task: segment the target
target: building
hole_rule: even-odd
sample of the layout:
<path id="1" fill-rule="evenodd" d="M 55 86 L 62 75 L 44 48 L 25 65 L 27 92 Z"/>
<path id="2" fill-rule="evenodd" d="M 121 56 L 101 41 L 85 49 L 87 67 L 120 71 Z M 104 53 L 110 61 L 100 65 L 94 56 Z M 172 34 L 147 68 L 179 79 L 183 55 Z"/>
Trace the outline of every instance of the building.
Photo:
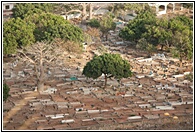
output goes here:
<path id="1" fill-rule="evenodd" d="M 3 19 L 7 19 L 11 17 L 12 17 L 13 13 L 12 8 L 13 10 L 14 4 L 15 3 L 3 3 Z"/>
<path id="2" fill-rule="evenodd" d="M 158 2 L 156 3 L 148 3 L 148 4 L 151 8 L 152 6 L 156 7 L 156 13 L 158 16 L 164 14 L 166 14 L 167 10 L 167 8 L 168 4 L 172 4 L 173 6 L 173 13 L 175 9 L 175 4 L 173 1 L 172 3 L 166 2 Z M 163 11 L 159 11 L 159 7 L 161 6 L 164 6 L 164 10 Z"/>

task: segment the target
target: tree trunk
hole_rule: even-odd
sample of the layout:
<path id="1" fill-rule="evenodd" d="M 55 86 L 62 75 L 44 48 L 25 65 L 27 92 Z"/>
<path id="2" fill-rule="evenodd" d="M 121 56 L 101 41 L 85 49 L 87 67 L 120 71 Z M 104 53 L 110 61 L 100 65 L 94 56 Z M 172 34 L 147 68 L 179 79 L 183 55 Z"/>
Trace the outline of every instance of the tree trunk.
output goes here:
<path id="1" fill-rule="evenodd" d="M 182 58 L 180 56 L 180 68 L 182 68 Z"/>
<path id="2" fill-rule="evenodd" d="M 145 8 L 145 4 L 143 2 L 142 7 L 143 11 Z"/>
<path id="3" fill-rule="evenodd" d="M 89 17 L 89 19 L 92 19 L 92 14 L 93 6 L 91 2 L 89 6 L 90 6 Z"/>
<path id="4" fill-rule="evenodd" d="M 40 63 L 40 73 L 37 84 L 38 86 L 37 85 L 37 89 L 39 92 L 43 92 L 44 90 L 44 65 L 43 67 L 44 63 L 43 65 L 42 53 L 41 52 Z"/>
<path id="5" fill-rule="evenodd" d="M 106 88 L 107 84 L 107 75 L 105 73 L 105 83 L 104 88 Z"/>
<path id="6" fill-rule="evenodd" d="M 85 24 L 86 22 L 86 3 L 83 3 L 82 5 L 83 9 L 82 14 L 82 24 Z"/>
<path id="7" fill-rule="evenodd" d="M 161 44 L 161 52 L 163 49 L 163 44 Z"/>
<path id="8" fill-rule="evenodd" d="M 37 84 L 37 88 L 38 92 L 43 92 L 44 90 L 44 85 L 43 81 L 38 80 Z"/>

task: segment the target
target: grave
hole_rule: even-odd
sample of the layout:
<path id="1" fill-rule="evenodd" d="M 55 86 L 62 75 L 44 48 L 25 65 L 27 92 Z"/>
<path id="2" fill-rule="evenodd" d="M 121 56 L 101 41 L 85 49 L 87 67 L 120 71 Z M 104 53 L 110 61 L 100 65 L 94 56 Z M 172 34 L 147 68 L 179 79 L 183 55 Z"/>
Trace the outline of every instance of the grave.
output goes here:
<path id="1" fill-rule="evenodd" d="M 156 106 L 156 109 L 165 110 L 174 110 L 174 108 L 170 106 Z"/>
<path id="2" fill-rule="evenodd" d="M 74 119 L 70 119 L 66 120 L 61 120 L 62 125 L 64 123 L 71 123 L 75 122 Z"/>
<path id="3" fill-rule="evenodd" d="M 159 116 L 157 115 L 144 115 L 145 118 L 150 119 L 159 119 Z"/>

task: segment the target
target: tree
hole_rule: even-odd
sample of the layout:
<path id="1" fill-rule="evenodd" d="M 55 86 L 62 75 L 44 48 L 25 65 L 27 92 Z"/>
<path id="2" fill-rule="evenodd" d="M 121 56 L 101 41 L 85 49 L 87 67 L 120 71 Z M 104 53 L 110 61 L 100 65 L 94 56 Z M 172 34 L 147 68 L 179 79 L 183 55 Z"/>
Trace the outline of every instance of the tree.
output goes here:
<path id="1" fill-rule="evenodd" d="M 186 29 L 181 32 L 177 31 L 174 33 L 173 40 L 172 40 L 174 44 L 174 46 L 171 51 L 172 51 L 173 56 L 178 57 L 180 60 L 180 67 L 182 67 L 182 60 L 183 58 L 188 59 L 192 59 L 193 53 L 193 41 L 191 37 L 189 36 L 193 36 L 193 35 L 192 31 L 191 31 L 187 29 Z"/>
<path id="2" fill-rule="evenodd" d="M 6 101 L 7 99 L 10 95 L 9 94 L 10 89 L 8 85 L 4 83 L 3 86 L 3 101 Z"/>
<path id="3" fill-rule="evenodd" d="M 142 33 L 143 35 L 146 31 L 147 33 L 147 25 L 154 25 L 156 21 L 156 17 L 154 13 L 152 11 L 146 10 L 148 11 L 143 11 L 138 14 L 133 20 L 129 21 L 129 23 L 120 31 L 119 36 L 124 39 L 128 41 L 133 41 L 137 42 L 138 40 L 142 38 Z"/>
<path id="4" fill-rule="evenodd" d="M 55 4 L 49 3 L 16 3 L 13 9 L 13 14 L 14 18 L 21 17 L 19 18 L 23 19 L 27 16 L 32 15 L 35 13 L 40 14 L 42 12 L 52 12 L 54 9 Z"/>
<path id="5" fill-rule="evenodd" d="M 172 54 L 180 59 L 180 66 L 182 66 L 182 59 L 192 59 L 193 51 L 193 29 L 192 20 L 185 16 L 178 16 L 174 18 L 172 18 L 169 22 L 169 27 L 171 30 L 173 34 L 171 44 L 173 46 L 171 50 Z"/>
<path id="6" fill-rule="evenodd" d="M 125 16 L 126 9 L 125 8 L 125 4 L 123 3 L 112 3 L 108 8 L 110 12 L 112 12 L 115 16 L 119 17 L 121 15 L 119 14 L 124 14 Z"/>
<path id="7" fill-rule="evenodd" d="M 26 22 L 30 22 L 34 23 L 36 27 L 34 31 L 34 33 L 36 41 L 42 41 L 46 40 L 47 41 L 51 41 L 55 39 L 55 38 L 59 38 L 76 42 L 83 42 L 83 31 L 79 27 L 75 26 L 68 21 L 67 20 L 63 20 L 65 19 L 59 15 L 57 15 L 49 13 L 43 13 L 39 14 L 35 14 L 27 17 L 25 19 Z"/>
<path id="8" fill-rule="evenodd" d="M 82 74 L 86 76 L 87 77 L 95 79 L 99 77 L 103 74 L 104 74 L 105 78 L 105 83 L 104 88 L 106 87 L 107 83 L 107 79 L 113 77 L 118 80 L 119 80 L 124 77 L 125 78 L 131 77 L 132 73 L 130 69 L 130 65 L 128 61 L 127 60 L 123 60 L 121 56 L 118 54 L 110 54 L 106 53 L 104 54 L 99 56 L 95 56 L 92 60 L 87 63 L 83 70 Z"/>
<path id="9" fill-rule="evenodd" d="M 63 49 L 58 47 L 54 44 L 52 43 L 38 42 L 30 46 L 26 47 L 25 46 L 22 50 L 18 50 L 18 56 L 17 56 L 21 61 L 26 62 L 27 66 L 29 64 L 34 64 L 35 74 L 37 78 L 37 88 L 39 92 L 45 91 L 44 90 L 44 83 L 46 79 L 47 78 L 45 73 L 46 69 L 46 64 L 50 64 L 51 65 L 57 63 L 55 64 L 60 64 L 59 61 L 61 61 L 61 57 L 63 53 Z"/>
<path id="10" fill-rule="evenodd" d="M 95 28 L 99 28 L 100 26 L 100 22 L 96 19 L 91 19 L 89 23 L 88 24 L 89 26 Z"/>
<path id="11" fill-rule="evenodd" d="M 9 20 L 4 22 L 3 25 L 3 54 L 6 55 L 16 53 L 17 48 L 21 48 L 21 47 L 33 44 L 35 42 L 35 38 L 34 37 L 33 32 L 35 28 L 35 27 L 32 22 L 27 22 L 19 18 L 13 19 L 15 18 L 13 18 Z"/>
<path id="12" fill-rule="evenodd" d="M 146 27 L 147 31 L 146 32 L 142 34 L 142 38 L 143 36 L 146 40 L 148 42 L 154 45 L 155 46 L 159 44 L 161 45 L 161 51 L 163 48 L 163 46 L 169 46 L 169 44 L 172 38 L 172 34 L 173 36 L 171 29 L 169 29 L 169 20 L 166 18 L 156 18 L 156 22 L 152 25 L 147 25 Z"/>
<path id="13" fill-rule="evenodd" d="M 100 42 L 101 41 L 100 36 L 100 30 L 96 28 L 87 27 L 86 35 L 87 33 L 91 38 L 92 41 L 96 42 Z"/>
<path id="14" fill-rule="evenodd" d="M 149 43 L 145 38 L 140 38 L 142 39 L 139 39 L 137 43 L 136 48 L 138 48 L 142 50 L 147 51 L 149 56 L 151 56 L 153 52 L 157 51 L 156 50 L 154 45 Z"/>
<path id="15" fill-rule="evenodd" d="M 182 6 L 188 9 L 188 13 L 189 13 L 189 9 L 193 9 L 193 3 L 181 3 L 184 5 Z"/>
<path id="16" fill-rule="evenodd" d="M 145 10 L 149 9 L 148 6 L 148 4 L 144 3 L 125 3 L 124 6 L 125 6 L 125 10 L 130 10 L 134 13 L 137 12 L 135 13 L 139 13 Z"/>
<path id="17" fill-rule="evenodd" d="M 172 21 L 179 20 L 182 24 L 188 26 L 190 30 L 193 30 L 193 20 L 188 17 L 184 15 L 179 15 L 174 18 L 170 20 Z"/>
<path id="18" fill-rule="evenodd" d="M 116 24 L 113 20 L 113 17 L 111 13 L 107 13 L 109 14 L 105 14 L 102 18 L 100 22 L 100 31 L 102 32 L 102 36 L 106 35 L 104 36 L 106 36 L 106 40 L 107 42 L 107 37 L 109 33 L 108 32 L 108 31 L 113 30 L 115 30 L 116 26 Z"/>
<path id="19" fill-rule="evenodd" d="M 116 16 L 119 17 L 120 15 L 124 15 L 122 16 L 127 15 L 125 14 L 129 12 L 127 11 L 131 11 L 133 13 L 131 14 L 138 13 L 139 13 L 144 10 L 148 10 L 148 4 L 144 3 L 114 3 L 112 4 L 108 7 L 111 12 Z"/>

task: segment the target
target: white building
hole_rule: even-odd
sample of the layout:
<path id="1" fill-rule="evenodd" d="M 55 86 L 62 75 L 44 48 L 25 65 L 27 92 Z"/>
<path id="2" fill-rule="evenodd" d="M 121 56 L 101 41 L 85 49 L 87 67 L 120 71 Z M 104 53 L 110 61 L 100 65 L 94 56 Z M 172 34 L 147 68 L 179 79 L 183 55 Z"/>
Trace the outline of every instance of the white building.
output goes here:
<path id="1" fill-rule="evenodd" d="M 11 17 L 13 13 L 12 10 L 14 6 L 14 3 L 3 3 L 3 17 L 4 19 L 9 18 Z"/>
<path id="2" fill-rule="evenodd" d="M 168 2 L 159 2 L 155 3 L 148 3 L 148 5 L 152 7 L 153 6 L 157 7 L 156 8 L 156 12 L 158 16 L 164 14 L 166 14 L 167 10 L 168 3 L 169 5 L 170 3 Z M 165 7 L 163 11 L 159 11 L 159 7 L 161 6 L 164 6 Z M 170 4 L 173 4 L 173 13 L 175 9 L 175 3 L 173 2 Z"/>

